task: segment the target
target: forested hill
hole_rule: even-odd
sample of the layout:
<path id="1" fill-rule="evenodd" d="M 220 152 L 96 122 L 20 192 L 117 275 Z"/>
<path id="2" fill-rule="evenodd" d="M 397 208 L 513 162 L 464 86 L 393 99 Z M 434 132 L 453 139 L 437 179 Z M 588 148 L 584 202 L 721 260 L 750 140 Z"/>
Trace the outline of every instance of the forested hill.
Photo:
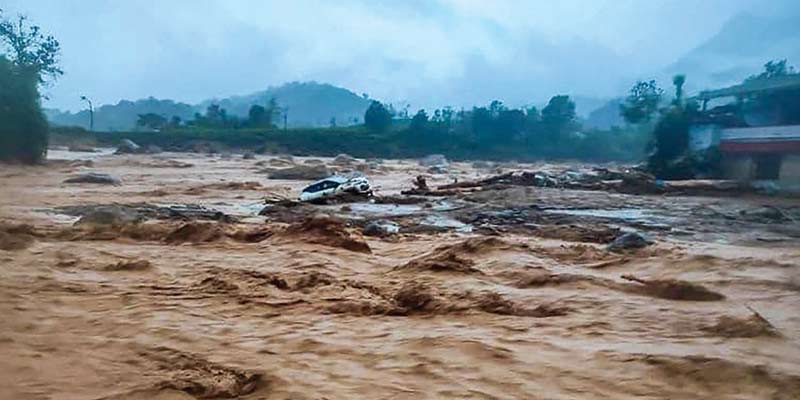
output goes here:
<path id="1" fill-rule="evenodd" d="M 103 105 L 95 109 L 94 122 L 94 130 L 107 131 L 126 131 L 134 129 L 139 114 L 155 113 L 169 118 L 177 116 L 184 120 L 191 119 L 196 111 L 196 107 L 191 105 L 170 100 L 159 100 L 151 97 L 134 101 L 123 100 L 113 105 Z M 52 109 L 44 109 L 45 113 L 48 119 L 52 124 L 62 126 L 78 126 L 89 129 L 90 121 L 89 111 L 84 110 L 76 113 L 64 112 Z"/>
<path id="2" fill-rule="evenodd" d="M 370 102 L 366 97 L 357 95 L 346 89 L 327 84 L 312 82 L 293 82 L 247 95 L 207 100 L 195 105 L 166 100 L 150 98 L 133 101 L 123 100 L 116 104 L 97 107 L 95 111 L 95 129 L 103 131 L 123 131 L 135 129 L 138 115 L 151 113 L 160 115 L 167 119 L 177 116 L 183 120 L 191 120 L 196 112 L 203 113 L 209 105 L 216 104 L 225 109 L 229 115 L 246 117 L 251 106 L 255 104 L 266 106 L 274 98 L 280 108 L 288 111 L 288 124 L 292 127 L 328 127 L 334 122 L 340 126 L 352 125 L 363 122 L 363 115 Z M 87 110 L 73 113 L 50 109 L 45 112 L 53 125 L 89 127 L 89 115 Z"/>
<path id="3" fill-rule="evenodd" d="M 229 114 L 246 117 L 252 104 L 267 105 L 273 97 L 281 109 L 288 109 L 288 126 L 293 127 L 329 127 L 334 117 L 337 125 L 342 126 L 358 124 L 362 122 L 364 114 L 371 101 L 346 89 L 328 84 L 313 82 L 294 82 L 243 96 L 235 96 L 223 99 L 215 99 L 206 101 L 201 104 L 202 109 L 211 104 L 217 104 L 226 109 Z"/>

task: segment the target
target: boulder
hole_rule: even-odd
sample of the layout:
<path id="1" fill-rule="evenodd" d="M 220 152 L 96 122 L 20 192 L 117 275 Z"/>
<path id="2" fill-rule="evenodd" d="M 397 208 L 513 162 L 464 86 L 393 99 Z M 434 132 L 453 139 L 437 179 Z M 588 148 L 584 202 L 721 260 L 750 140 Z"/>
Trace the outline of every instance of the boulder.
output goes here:
<path id="1" fill-rule="evenodd" d="M 255 153 L 251 151 L 247 151 L 249 152 L 245 152 L 242 157 L 245 160 L 250 160 L 255 159 Z"/>
<path id="2" fill-rule="evenodd" d="M 398 233 L 400 229 L 399 225 L 395 224 L 394 222 L 383 220 L 373 221 L 367 224 L 363 229 L 362 233 L 367 236 L 379 237 L 383 237 L 392 235 Z"/>
<path id="3" fill-rule="evenodd" d="M 64 183 L 83 183 L 96 184 L 117 185 L 121 185 L 122 181 L 118 178 L 108 174 L 91 172 L 84 174 L 78 175 L 64 180 Z"/>
<path id="4" fill-rule="evenodd" d="M 81 216 L 75 225 L 108 225 L 119 226 L 141 222 L 144 218 L 137 212 L 129 207 L 111 205 L 107 206 L 99 206 Z"/>
<path id="5" fill-rule="evenodd" d="M 643 248 L 653 244 L 653 240 L 647 236 L 636 232 L 628 232 L 619 236 L 608 246 L 607 250 L 614 252 L 619 252 L 627 250 Z"/>
<path id="6" fill-rule="evenodd" d="M 129 139 L 122 139 L 115 153 L 116 154 L 139 154 L 144 152 L 143 148 L 131 140 Z"/>

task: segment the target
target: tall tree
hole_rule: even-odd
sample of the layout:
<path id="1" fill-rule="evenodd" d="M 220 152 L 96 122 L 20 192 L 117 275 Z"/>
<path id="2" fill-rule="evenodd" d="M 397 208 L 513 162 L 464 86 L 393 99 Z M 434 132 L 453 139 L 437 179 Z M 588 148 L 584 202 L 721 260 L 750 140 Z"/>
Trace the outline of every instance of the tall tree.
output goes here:
<path id="1" fill-rule="evenodd" d="M 561 138 L 572 132 L 576 131 L 579 127 L 576 121 L 577 116 L 575 103 L 566 95 L 556 95 L 551 98 L 546 106 L 542 110 L 541 115 L 544 138 L 552 143 L 559 142 Z"/>
<path id="2" fill-rule="evenodd" d="M 657 111 L 663 95 L 663 90 L 659 88 L 654 80 L 648 81 L 638 81 L 631 89 L 623 104 L 620 105 L 620 113 L 628 123 L 636 124 L 649 121 Z"/>
<path id="3" fill-rule="evenodd" d="M 385 132 L 391 125 L 392 116 L 388 109 L 379 101 L 372 101 L 368 109 L 366 110 L 364 118 L 365 126 L 370 130 L 376 132 Z"/>
<path id="4" fill-rule="evenodd" d="M 429 118 L 425 110 L 421 108 L 413 117 L 411 120 L 410 127 L 411 131 L 416 132 L 421 132 L 426 131 Z"/>
<path id="5" fill-rule="evenodd" d="M 48 125 L 41 108 L 38 86 L 45 81 L 44 76 L 54 79 L 63 74 L 57 63 L 60 50 L 59 42 L 51 36 L 42 34 L 40 28 L 35 25 L 28 25 L 26 17 L 19 16 L 15 22 L 6 18 L 0 9 L 0 160 L 13 160 L 29 163 L 41 162 L 45 158 L 48 144 Z"/>
<path id="6" fill-rule="evenodd" d="M 139 127 L 146 128 L 152 130 L 158 130 L 163 128 L 167 125 L 168 121 L 164 116 L 158 114 L 152 113 L 146 113 L 144 114 L 138 114 L 136 125 Z"/>
<path id="7" fill-rule="evenodd" d="M 686 79 L 685 75 L 680 74 L 673 77 L 673 84 L 675 87 L 675 104 L 678 105 L 682 104 L 683 96 L 683 88 Z"/>
<path id="8" fill-rule="evenodd" d="M 29 24 L 26 16 L 20 15 L 14 20 L 7 19 L 0 9 L 0 42 L 6 47 L 9 60 L 21 68 L 30 70 L 39 76 L 39 81 L 43 83 L 46 77 L 54 79 L 63 74 L 58 65 L 58 58 L 60 54 L 60 44 L 53 36 L 43 34 L 39 26 Z"/>
<path id="9" fill-rule="evenodd" d="M 265 107 L 258 105 L 252 105 L 249 110 L 248 115 L 248 119 L 247 124 L 252 127 L 268 127 L 272 125 L 272 117 Z"/>

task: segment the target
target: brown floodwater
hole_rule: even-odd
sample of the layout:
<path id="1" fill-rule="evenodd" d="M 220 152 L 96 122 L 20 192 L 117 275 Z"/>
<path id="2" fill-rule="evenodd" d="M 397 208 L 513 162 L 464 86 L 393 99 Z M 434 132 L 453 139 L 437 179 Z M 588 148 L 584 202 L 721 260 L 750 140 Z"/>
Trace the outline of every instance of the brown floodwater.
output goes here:
<path id="1" fill-rule="evenodd" d="M 541 188 L 504 187 L 411 204 L 369 204 L 305 206 L 259 216 L 265 198 L 293 198 L 308 181 L 268 180 L 262 170 L 272 159 L 176 154 L 114 156 L 58 152 L 47 167 L 1 166 L 0 177 L 0 399 L 180 399 L 205 398 L 296 399 L 800 399 L 800 205 L 797 200 L 751 196 L 736 198 L 635 195 Z M 201 206 L 235 216 L 236 222 L 186 221 L 164 218 L 121 227 L 72 225 L 78 218 L 59 207 L 136 203 Z M 425 170 L 412 161 L 388 160 L 366 172 L 381 196 L 397 195 Z M 606 252 L 607 232 L 645 231 L 656 244 L 622 254 Z M 448 174 L 431 175 L 430 186 L 483 177 L 495 173 L 456 162 Z M 89 171 L 113 174 L 123 180 L 120 186 L 61 183 L 70 176 Z M 390 219 L 400 226 L 400 233 L 382 238 L 363 236 L 360 228 L 373 219 Z M 513 165 L 517 169 L 559 169 L 566 165 Z M 306 219 L 317 212 L 339 217 Z M 304 164 L 308 159 L 295 157 L 291 163 Z"/>

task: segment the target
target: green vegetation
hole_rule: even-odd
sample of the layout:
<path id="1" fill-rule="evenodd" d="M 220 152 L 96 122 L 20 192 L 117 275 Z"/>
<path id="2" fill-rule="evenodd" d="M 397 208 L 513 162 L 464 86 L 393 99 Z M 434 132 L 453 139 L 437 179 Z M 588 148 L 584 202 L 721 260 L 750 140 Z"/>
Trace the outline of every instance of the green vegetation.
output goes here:
<path id="1" fill-rule="evenodd" d="M 0 160 L 7 161 L 16 161 L 26 163 L 37 163 L 43 160 L 46 152 L 48 142 L 47 137 L 48 125 L 39 105 L 39 95 L 37 87 L 39 76 L 33 72 L 19 67 L 4 57 L 0 55 Z"/>
<path id="2" fill-rule="evenodd" d="M 751 115 L 758 115 L 769 120 L 774 124 L 800 124 L 800 89 L 791 89 L 753 95 L 742 103 L 742 112 Z M 758 84 L 759 81 L 771 79 L 791 78 L 800 76 L 793 67 L 788 65 L 786 59 L 769 61 L 764 66 L 764 71 L 760 74 L 751 76 L 745 80 L 743 84 Z"/>
<path id="3" fill-rule="evenodd" d="M 364 120 L 365 126 L 371 131 L 380 133 L 388 130 L 391 125 L 392 119 L 392 115 L 386 107 L 381 102 L 373 101 L 365 113 Z"/>
<path id="4" fill-rule="evenodd" d="M 628 97 L 626 98 L 624 103 L 620 105 L 620 113 L 627 122 L 634 124 L 649 122 L 653 115 L 657 112 L 663 96 L 663 90 L 659 88 L 654 80 L 647 81 L 649 82 L 638 81 L 632 88 Z"/>
<path id="5" fill-rule="evenodd" d="M 53 37 L 42 34 L 39 27 L 35 25 L 28 25 L 26 17 L 20 16 L 15 22 L 8 19 L 0 11 L 0 50 L 6 54 L 0 54 L 0 160 L 28 163 L 39 163 L 45 158 L 48 142 L 48 125 L 40 105 L 39 85 L 63 74 L 56 64 L 59 51 L 59 43 Z"/>
<path id="6" fill-rule="evenodd" d="M 375 101 L 365 114 L 365 124 L 360 126 L 279 130 L 273 125 L 261 127 L 257 122 L 264 118 L 260 107 L 252 107 L 252 117 L 243 121 L 229 117 L 225 110 L 215 105 L 210 105 L 205 114 L 183 124 L 158 131 L 88 133 L 84 130 L 59 128 L 55 140 L 62 143 L 89 138 L 99 145 L 113 146 L 126 137 L 144 146 L 153 145 L 172 150 L 192 150 L 197 143 L 214 142 L 231 149 L 246 149 L 307 155 L 333 156 L 340 153 L 347 153 L 359 157 L 412 158 L 434 153 L 444 154 L 453 159 L 478 159 L 530 161 L 540 159 L 579 159 L 595 161 L 608 161 L 612 160 L 637 161 L 644 157 L 644 149 L 651 133 L 639 126 L 615 127 L 609 130 L 583 130 L 576 117 L 574 104 L 568 96 L 553 97 L 541 111 L 534 107 L 523 109 L 508 108 L 501 101 L 494 101 L 487 106 L 458 111 L 448 107 L 435 110 L 430 117 L 425 110 L 420 110 L 411 118 L 392 119 L 390 108 Z"/>

